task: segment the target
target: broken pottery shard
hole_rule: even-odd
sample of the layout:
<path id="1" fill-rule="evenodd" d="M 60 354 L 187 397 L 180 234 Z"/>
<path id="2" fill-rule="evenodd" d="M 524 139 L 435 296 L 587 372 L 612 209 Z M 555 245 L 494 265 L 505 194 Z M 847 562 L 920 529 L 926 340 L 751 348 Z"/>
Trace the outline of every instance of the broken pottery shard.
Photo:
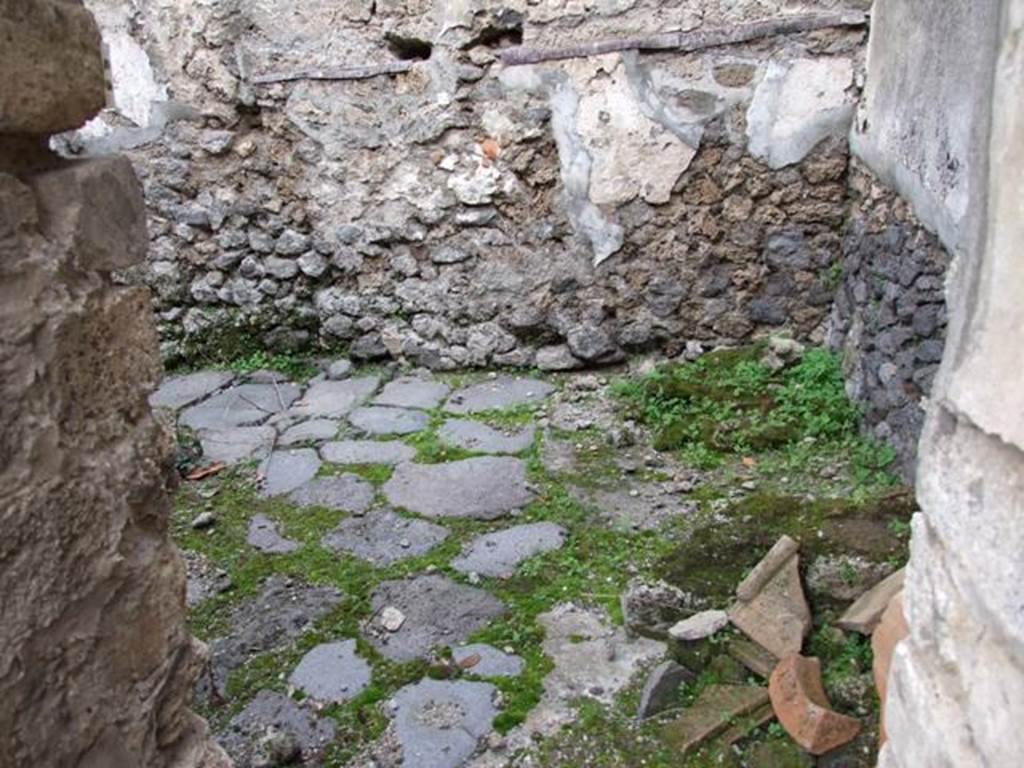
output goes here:
<path id="1" fill-rule="evenodd" d="M 408 463 L 400 465 L 393 476 L 383 487 L 384 494 L 392 505 L 429 517 L 466 517 L 488 520 L 495 519 L 530 502 L 534 497 L 526 482 L 526 465 L 522 460 L 508 457 L 481 457 L 440 464 L 429 465 Z"/>
<path id="2" fill-rule="evenodd" d="M 659 665 L 650 673 L 642 691 L 637 716 L 639 720 L 651 717 L 671 707 L 676 701 L 676 695 L 681 685 L 694 677 L 693 673 L 674 661 L 668 660 Z"/>
<path id="3" fill-rule="evenodd" d="M 780 723 L 795 742 L 814 755 L 821 755 L 852 740 L 860 730 L 860 721 L 838 713 L 831 709 L 822 686 L 819 659 L 792 654 L 779 662 L 769 681 L 769 692 L 773 708 Z"/>
<path id="4" fill-rule="evenodd" d="M 778 663 L 778 658 L 756 643 L 740 638 L 735 638 L 728 644 L 728 653 L 748 669 L 763 678 L 767 679 Z"/>
<path id="5" fill-rule="evenodd" d="M 903 608 L 903 592 L 899 591 L 890 601 L 872 635 L 873 671 L 875 686 L 881 703 L 880 722 L 880 742 L 884 743 L 886 739 L 884 711 L 887 693 L 889 672 L 893 654 L 898 643 L 910 635 Z"/>
<path id="6" fill-rule="evenodd" d="M 724 732 L 734 723 L 735 719 L 757 711 L 769 701 L 768 693 L 763 687 L 728 685 L 711 685 L 704 690 L 695 702 L 674 721 L 666 725 L 662 732 L 666 742 L 685 755 L 695 749 L 704 742 Z"/>
<path id="7" fill-rule="evenodd" d="M 741 597 L 728 611 L 730 621 L 745 634 L 777 657 L 782 658 L 799 652 L 811 626 L 811 618 L 800 580 L 798 556 L 791 539 L 783 537 L 740 586 L 739 592 L 750 597 Z"/>
<path id="8" fill-rule="evenodd" d="M 842 630 L 854 631 L 863 634 L 871 634 L 874 630 L 892 599 L 903 587 L 905 573 L 904 569 L 900 569 L 880 582 L 857 599 L 840 618 L 837 624 Z"/>
<path id="9" fill-rule="evenodd" d="M 710 610 L 699 613 L 679 622 L 669 629 L 669 635 L 674 639 L 686 641 L 696 641 L 711 636 L 726 626 L 729 620 L 728 616 L 724 611 L 716 610 Z"/>

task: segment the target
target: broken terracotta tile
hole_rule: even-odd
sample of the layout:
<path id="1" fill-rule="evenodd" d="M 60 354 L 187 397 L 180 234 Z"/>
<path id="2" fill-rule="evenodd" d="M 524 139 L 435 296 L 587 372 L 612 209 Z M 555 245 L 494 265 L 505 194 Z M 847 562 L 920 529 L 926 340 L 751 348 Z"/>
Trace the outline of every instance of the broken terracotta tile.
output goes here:
<path id="1" fill-rule="evenodd" d="M 874 656 L 873 667 L 874 679 L 880 702 L 880 745 L 886 741 L 885 721 L 885 707 L 890 667 L 893 653 L 897 644 L 909 635 L 909 630 L 903 608 L 903 591 L 898 591 L 890 601 L 872 635 L 871 645 Z"/>
<path id="2" fill-rule="evenodd" d="M 755 712 L 769 702 L 766 688 L 754 686 L 722 685 L 711 685 L 702 692 L 696 701 L 677 718 L 665 726 L 662 732 L 666 742 L 684 754 L 690 752 L 704 742 L 717 736 L 735 724 L 735 719 Z"/>
<path id="3" fill-rule="evenodd" d="M 837 626 L 844 630 L 853 631 L 863 634 L 871 634 L 879 622 L 884 612 L 896 593 L 900 592 L 903 587 L 905 573 L 904 569 L 900 569 L 883 580 L 859 597 L 846 611 L 837 622 Z"/>
<path id="4" fill-rule="evenodd" d="M 831 709 L 822 685 L 820 671 L 820 660 L 793 654 L 781 660 L 769 679 L 769 692 L 774 712 L 780 723 L 795 742 L 813 755 L 821 755 L 851 741 L 859 733 L 861 725 L 858 720 L 838 713 Z"/>
<path id="5" fill-rule="evenodd" d="M 761 677 L 767 679 L 778 664 L 778 658 L 756 643 L 738 638 L 731 641 L 727 648 L 728 653 L 748 669 Z"/>
<path id="6" fill-rule="evenodd" d="M 741 584 L 737 590 L 738 599 L 729 610 L 729 619 L 737 628 L 778 658 L 800 652 L 804 639 L 811 629 L 811 617 L 801 584 L 796 541 L 784 535 Z"/>

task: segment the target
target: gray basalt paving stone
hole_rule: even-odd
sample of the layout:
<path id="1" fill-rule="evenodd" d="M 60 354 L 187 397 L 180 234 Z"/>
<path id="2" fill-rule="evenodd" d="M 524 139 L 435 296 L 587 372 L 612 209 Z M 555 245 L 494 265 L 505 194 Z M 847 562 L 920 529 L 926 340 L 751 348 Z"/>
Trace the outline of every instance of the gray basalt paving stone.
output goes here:
<path id="1" fill-rule="evenodd" d="M 490 645 L 477 643 L 461 646 L 455 646 L 451 648 L 453 660 L 468 674 L 484 677 L 516 677 L 520 675 L 525 665 L 524 660 L 517 655 L 506 653 Z"/>
<path id="2" fill-rule="evenodd" d="M 464 681 L 442 681 L 426 679 L 398 691 L 393 699 L 395 712 L 394 724 L 396 736 L 402 748 L 402 768 L 459 768 L 473 755 L 482 739 L 490 733 L 497 710 L 494 704 L 495 688 L 487 683 Z"/>
<path id="3" fill-rule="evenodd" d="M 314 419 L 309 421 L 298 423 L 284 431 L 278 440 L 278 445 L 286 447 L 299 444 L 321 442 L 332 439 L 336 436 L 340 426 L 340 421 L 329 419 Z"/>
<path id="4" fill-rule="evenodd" d="M 223 462 L 230 465 L 249 460 L 264 460 L 269 456 L 275 442 L 276 432 L 272 427 L 261 426 L 257 427 L 238 427 L 201 431 L 198 435 L 205 459 L 210 462 Z"/>
<path id="5" fill-rule="evenodd" d="M 277 764 L 277 760 L 266 762 L 267 756 L 261 753 L 258 743 L 270 729 L 285 734 L 303 755 L 297 759 L 301 762 L 304 757 L 311 756 L 335 739 L 336 729 L 334 722 L 328 718 L 321 718 L 286 695 L 276 692 L 260 691 L 244 709 L 232 719 L 226 729 L 218 734 L 218 740 L 239 767 L 245 766 Z"/>
<path id="6" fill-rule="evenodd" d="M 316 646 L 305 655 L 289 677 L 289 683 L 298 688 L 317 701 L 333 703 L 342 703 L 358 695 L 371 681 L 371 666 L 356 654 L 356 640 L 349 639 Z"/>
<path id="7" fill-rule="evenodd" d="M 318 506 L 353 513 L 361 513 L 368 509 L 374 499 L 375 491 L 372 484 L 355 475 L 347 474 L 338 476 L 318 477 L 312 479 L 290 493 L 289 499 L 300 506 Z"/>
<path id="8" fill-rule="evenodd" d="M 425 521 L 403 517 L 390 510 L 376 510 L 363 517 L 345 519 L 335 530 L 326 535 L 322 541 L 323 546 L 334 551 L 347 553 L 365 560 L 379 568 L 407 558 L 425 554 L 445 540 L 449 534 L 448 528 Z"/>
<path id="9" fill-rule="evenodd" d="M 263 515 L 255 515 L 249 522 L 247 541 L 249 545 L 266 554 L 286 554 L 298 550 L 298 543 L 285 538 L 279 533 L 275 522 Z"/>
<path id="10" fill-rule="evenodd" d="M 349 422 L 355 429 L 364 434 L 381 436 L 386 435 L 403 435 L 415 433 L 427 428 L 430 422 L 429 416 L 422 411 L 402 408 L 372 406 L 356 409 L 350 413 L 348 418 Z"/>
<path id="11" fill-rule="evenodd" d="M 533 403 L 540 403 L 556 389 L 551 385 L 535 379 L 509 377 L 505 376 L 473 385 L 457 391 L 451 395 L 444 407 L 446 411 L 458 414 L 469 414 Z"/>
<path id="12" fill-rule="evenodd" d="M 383 492 L 391 504 L 428 517 L 466 517 L 488 520 L 497 518 L 530 502 L 534 496 L 526 481 L 526 467 L 523 461 L 509 457 L 493 457 L 487 456 L 434 465 L 408 463 L 399 465 L 391 479 L 383 487 Z"/>
<path id="13" fill-rule="evenodd" d="M 234 376 L 228 372 L 207 370 L 179 376 L 171 376 L 164 380 L 156 391 L 150 396 L 149 401 L 152 407 L 172 408 L 176 410 L 192 404 L 226 386 L 233 380 Z"/>
<path id="14" fill-rule="evenodd" d="M 517 526 L 483 535 L 472 541 L 460 556 L 452 561 L 452 567 L 463 573 L 473 573 L 505 579 L 513 576 L 517 567 L 524 560 L 537 554 L 561 548 L 564 542 L 566 530 L 550 521 Z"/>
<path id="15" fill-rule="evenodd" d="M 184 410 L 179 419 L 179 424 L 195 429 L 221 429 L 233 427 L 259 425 L 275 414 L 284 411 L 298 398 L 300 390 L 295 384 L 244 384 L 232 387 Z"/>
<path id="16" fill-rule="evenodd" d="M 363 627 L 363 635 L 383 656 L 396 661 L 407 661 L 426 656 L 435 647 L 459 643 L 504 612 L 505 607 L 497 598 L 484 590 L 459 584 L 442 575 L 434 574 L 383 582 L 376 587 L 371 596 L 373 616 Z M 385 608 L 395 608 L 405 616 L 397 631 L 390 631 L 382 625 L 382 614 Z"/>
<path id="17" fill-rule="evenodd" d="M 420 409 L 431 409 L 437 407 L 450 392 L 450 387 L 442 382 L 413 377 L 405 377 L 396 379 L 385 386 L 382 391 L 373 401 L 373 405 Z"/>
<path id="18" fill-rule="evenodd" d="M 261 494 L 266 497 L 288 493 L 305 484 L 316 475 L 321 463 L 318 453 L 312 449 L 288 449 L 274 451 L 263 465 L 262 472 L 265 478 Z"/>
<path id="19" fill-rule="evenodd" d="M 416 454 L 415 448 L 397 441 L 350 440 L 326 443 L 320 450 L 323 460 L 335 464 L 350 465 L 368 465 L 377 464 L 391 466 L 413 460 Z"/>
<path id="20" fill-rule="evenodd" d="M 340 380 L 329 380 L 317 382 L 310 387 L 299 402 L 295 403 L 291 410 L 292 414 L 299 417 L 338 418 L 345 416 L 375 393 L 379 385 L 379 379 L 374 376 L 365 377 Z"/>
<path id="21" fill-rule="evenodd" d="M 475 420 L 447 420 L 438 432 L 438 437 L 445 443 L 470 451 L 494 454 L 517 454 L 531 447 L 537 430 L 533 425 L 516 432 L 506 433 Z"/>

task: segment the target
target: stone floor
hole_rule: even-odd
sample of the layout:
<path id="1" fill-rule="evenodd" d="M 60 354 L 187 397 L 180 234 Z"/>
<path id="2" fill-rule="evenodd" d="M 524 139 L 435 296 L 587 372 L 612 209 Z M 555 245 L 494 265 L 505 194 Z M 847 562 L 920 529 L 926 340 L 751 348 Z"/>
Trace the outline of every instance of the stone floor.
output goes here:
<path id="1" fill-rule="evenodd" d="M 288 764 L 436 768 L 562 765 L 660 765 L 649 728 L 631 734 L 644 758 L 584 759 L 560 756 L 559 740 L 598 707 L 631 728 L 645 673 L 679 653 L 660 626 L 636 633 L 621 596 L 636 579 L 655 581 L 667 556 L 692 533 L 691 522 L 771 481 L 756 474 L 713 476 L 645 447 L 644 432 L 615 411 L 604 378 L 582 373 L 549 380 L 498 374 L 446 377 L 324 364 L 323 371 L 302 382 L 271 371 L 205 371 L 168 377 L 151 401 L 174 412 L 183 441 L 196 440 L 204 452 L 197 466 L 224 463 L 224 470 L 182 487 L 174 530 L 186 554 L 194 631 L 211 646 L 211 668 L 196 690 L 199 702 L 239 766 Z M 575 737 L 579 744 L 598 737 L 584 730 Z"/>

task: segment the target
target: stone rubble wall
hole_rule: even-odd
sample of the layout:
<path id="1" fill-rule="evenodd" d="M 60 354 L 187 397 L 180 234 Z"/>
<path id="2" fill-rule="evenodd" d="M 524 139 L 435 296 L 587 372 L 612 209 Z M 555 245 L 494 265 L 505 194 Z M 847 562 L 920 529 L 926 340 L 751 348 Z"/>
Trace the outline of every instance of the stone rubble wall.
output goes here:
<path id="1" fill-rule="evenodd" d="M 613 37 L 702 29 L 802 12 L 864 8 L 866 3 L 733 2 L 626 0 L 510 0 L 506 3 L 411 0 L 277 3 L 91 0 L 110 49 L 115 107 L 64 144 L 72 152 L 128 151 L 144 179 L 152 244 L 148 263 L 128 278 L 153 287 L 166 359 L 265 345 L 273 348 L 348 347 L 356 358 L 396 357 L 436 369 L 491 365 L 534 365 L 553 370 L 611 361 L 639 352 L 679 353 L 688 342 L 735 343 L 784 329 L 803 339 L 823 340 L 842 249 L 839 231 L 846 213 L 847 132 L 858 94 L 864 30 L 836 29 L 772 38 L 696 54 L 613 54 L 509 68 L 497 61 L 501 48 L 517 43 L 555 47 Z M 253 83 L 261 75 L 327 66 L 393 63 L 415 57 L 408 73 L 353 81 L 300 80 L 266 85 Z"/>
<path id="2" fill-rule="evenodd" d="M 1024 751 L 1024 737 L 1019 726 L 1024 714 L 1024 515 L 1024 350 L 1022 343 L 1024 267 L 1020 245 L 1024 240 L 1024 105 L 1024 0 L 979 3 L 968 0 L 878 0 L 874 13 L 865 105 L 853 147 L 875 175 L 897 188 L 925 226 L 936 232 L 953 257 L 946 287 L 949 316 L 945 352 L 931 392 L 919 453 L 917 488 L 922 512 L 915 517 L 904 599 L 910 635 L 893 654 L 885 711 L 888 740 L 879 759 L 883 768 L 1017 766 Z"/>
<path id="3" fill-rule="evenodd" d="M 183 561 L 167 536 L 174 449 L 170 430 L 153 417 L 146 399 L 162 372 L 147 290 L 113 285 L 110 274 L 143 260 L 148 243 L 141 187 L 127 159 L 112 157 L 80 162 L 62 161 L 46 148 L 47 135 L 75 128 L 102 108 L 105 93 L 99 29 L 78 0 L 1 0 L 0 5 L 0 67 L 6 76 L 0 86 L 0 391 L 0 526 L 0 592 L 4 606 L 0 634 L 0 764 L 102 768 L 226 766 L 226 757 L 207 739 L 205 723 L 189 711 L 192 684 L 206 652 L 186 632 Z"/>

